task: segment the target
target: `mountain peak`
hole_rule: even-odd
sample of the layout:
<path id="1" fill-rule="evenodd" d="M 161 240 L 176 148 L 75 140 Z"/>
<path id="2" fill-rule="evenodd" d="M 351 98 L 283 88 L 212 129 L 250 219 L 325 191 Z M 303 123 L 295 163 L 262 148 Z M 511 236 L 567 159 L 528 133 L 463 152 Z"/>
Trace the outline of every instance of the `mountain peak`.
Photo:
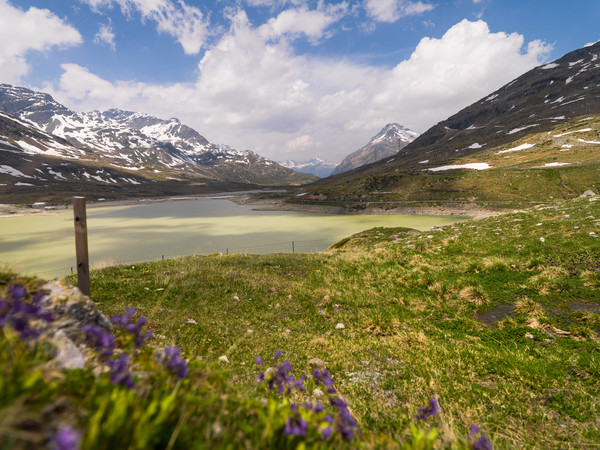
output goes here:
<path id="1" fill-rule="evenodd" d="M 419 136 L 419 134 L 397 123 L 388 123 L 382 130 L 373 137 L 367 145 L 347 156 L 334 170 L 332 174 L 339 174 L 353 169 L 363 165 L 372 163 L 393 155 L 403 148 Z"/>

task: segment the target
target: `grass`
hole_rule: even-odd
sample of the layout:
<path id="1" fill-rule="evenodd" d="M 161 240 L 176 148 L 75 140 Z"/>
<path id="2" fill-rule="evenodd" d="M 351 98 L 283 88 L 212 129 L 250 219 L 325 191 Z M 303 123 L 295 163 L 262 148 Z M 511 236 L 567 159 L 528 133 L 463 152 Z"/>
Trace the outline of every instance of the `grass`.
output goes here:
<path id="1" fill-rule="evenodd" d="M 197 400 L 196 414 L 222 426 L 222 443 L 233 446 L 258 445 L 252 430 L 270 423 L 261 402 L 265 392 L 256 387 L 256 355 L 267 361 L 280 348 L 298 373 L 310 373 L 312 358 L 323 360 L 363 431 L 352 447 L 427 448 L 427 439 L 438 447 L 468 447 L 469 426 L 476 423 L 498 448 L 568 448 L 595 447 L 600 440 L 600 415 L 598 399 L 600 388 L 600 237 L 600 201 L 584 199 L 554 204 L 474 222 L 465 222 L 422 233 L 401 229 L 373 229 L 342 240 L 328 252 L 316 254 L 211 255 L 106 268 L 92 272 L 92 298 L 108 317 L 132 305 L 147 318 L 155 337 L 152 346 L 177 345 L 195 365 L 200 384 L 216 370 L 221 384 L 214 395 L 224 403 Z M 432 396 L 438 398 L 443 412 L 415 428 L 416 408 L 426 406 Z M 272 437 L 263 446 L 295 446 L 299 443 Z M 237 419 L 224 423 L 214 409 L 223 408 Z M 177 418 L 194 421 L 182 409 Z M 301 401 L 313 400 L 311 387 Z M 159 401 L 166 393 L 166 387 L 152 399 Z M 95 405 L 79 405 L 85 411 L 94 411 Z M 207 425 L 204 436 L 215 438 Z M 254 420 L 242 420 L 241 410 Z M 86 413 L 78 415 L 86 428 Z M 281 415 L 271 419 L 283 426 Z M 323 445 L 314 439 L 308 446 Z M 496 311 L 507 312 L 488 319 Z M 282 405 L 279 397 L 271 404 Z"/>

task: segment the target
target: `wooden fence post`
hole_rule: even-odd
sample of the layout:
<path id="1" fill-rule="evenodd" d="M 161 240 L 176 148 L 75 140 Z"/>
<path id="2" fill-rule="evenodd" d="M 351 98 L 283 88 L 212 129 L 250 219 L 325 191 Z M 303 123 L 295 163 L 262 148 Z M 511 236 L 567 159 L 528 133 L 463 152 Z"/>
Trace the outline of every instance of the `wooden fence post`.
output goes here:
<path id="1" fill-rule="evenodd" d="M 83 294 L 90 296 L 90 284 L 89 263 L 88 250 L 87 227 L 85 197 L 73 197 L 74 224 L 75 232 L 76 258 L 78 282 L 78 286 Z"/>

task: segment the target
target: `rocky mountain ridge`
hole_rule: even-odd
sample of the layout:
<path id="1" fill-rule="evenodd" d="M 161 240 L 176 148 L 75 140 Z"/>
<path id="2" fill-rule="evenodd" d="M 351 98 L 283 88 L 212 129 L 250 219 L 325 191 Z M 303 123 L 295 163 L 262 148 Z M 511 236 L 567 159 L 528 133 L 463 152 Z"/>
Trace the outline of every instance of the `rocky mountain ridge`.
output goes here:
<path id="1" fill-rule="evenodd" d="M 349 171 L 358 167 L 375 162 L 390 156 L 394 155 L 417 138 L 419 134 L 403 126 L 396 123 L 389 123 L 363 147 L 344 158 L 340 164 L 333 170 L 332 174 L 334 175 Z"/>
<path id="2" fill-rule="evenodd" d="M 80 167 L 93 165 L 95 170 L 110 171 L 116 169 L 127 172 L 129 176 L 125 177 L 139 183 L 168 179 L 191 182 L 207 182 L 264 185 L 297 184 L 311 180 L 309 176 L 301 175 L 251 151 L 240 151 L 211 143 L 195 130 L 183 124 L 177 119 L 163 120 L 147 114 L 115 109 L 78 113 L 66 108 L 47 94 L 5 84 L 0 84 L 0 111 L 4 111 L 1 122 L 8 128 L 0 128 L 0 138 L 4 143 L 3 153 L 12 152 L 12 168 L 33 177 L 38 175 L 23 170 L 24 163 L 14 156 L 20 153 L 23 160 L 33 155 L 52 160 L 35 165 L 41 171 L 40 164 L 52 165 L 77 162 L 68 176 L 54 177 L 55 181 L 81 181 L 90 180 L 90 171 Z M 114 182 L 101 176 L 103 182 L 119 185 L 121 179 L 113 177 Z"/>
<path id="3" fill-rule="evenodd" d="M 284 162 L 280 162 L 281 165 L 301 173 L 311 174 L 323 178 L 329 176 L 337 165 L 338 164 L 321 159 L 317 157 L 306 161 L 301 161 L 287 160 Z"/>

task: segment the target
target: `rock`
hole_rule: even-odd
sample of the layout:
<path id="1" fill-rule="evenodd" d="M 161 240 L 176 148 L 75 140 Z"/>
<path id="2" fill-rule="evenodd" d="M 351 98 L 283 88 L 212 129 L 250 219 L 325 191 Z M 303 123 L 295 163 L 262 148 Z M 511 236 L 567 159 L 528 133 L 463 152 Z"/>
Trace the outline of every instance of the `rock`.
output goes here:
<path id="1" fill-rule="evenodd" d="M 308 361 L 308 365 L 319 368 L 324 368 L 325 366 L 325 362 L 318 358 L 313 358 Z"/>
<path id="2" fill-rule="evenodd" d="M 345 329 L 345 328 L 344 324 L 340 323 L 339 322 L 336 326 L 336 329 L 341 330 Z"/>
<path id="3" fill-rule="evenodd" d="M 86 359 L 81 351 L 66 335 L 62 330 L 58 330 L 50 340 L 48 341 L 56 347 L 56 355 L 49 364 L 59 369 L 81 369 L 85 367 Z"/>
<path id="4" fill-rule="evenodd" d="M 314 397 L 319 398 L 323 397 L 324 396 L 324 392 L 320 389 L 319 388 L 315 388 L 312 393 Z"/>
<path id="5" fill-rule="evenodd" d="M 578 197 L 579 198 L 581 199 L 584 198 L 596 197 L 596 194 L 591 190 L 586 190 L 583 194 Z"/>
<path id="6" fill-rule="evenodd" d="M 527 339 L 533 340 L 534 338 L 532 334 L 528 332 L 526 332 L 524 337 Z"/>
<path id="7" fill-rule="evenodd" d="M 70 286 L 63 280 L 59 280 L 46 283 L 40 290 L 49 292 L 41 299 L 41 305 L 47 310 L 51 311 L 54 317 L 54 321 L 48 324 L 47 332 L 50 337 L 54 337 L 58 331 L 62 331 L 66 337 L 76 344 L 83 343 L 83 336 L 81 329 L 87 325 L 97 325 L 102 327 L 108 331 L 112 331 L 113 327 L 109 319 L 100 312 L 93 301 L 82 293 L 78 288 Z"/>

